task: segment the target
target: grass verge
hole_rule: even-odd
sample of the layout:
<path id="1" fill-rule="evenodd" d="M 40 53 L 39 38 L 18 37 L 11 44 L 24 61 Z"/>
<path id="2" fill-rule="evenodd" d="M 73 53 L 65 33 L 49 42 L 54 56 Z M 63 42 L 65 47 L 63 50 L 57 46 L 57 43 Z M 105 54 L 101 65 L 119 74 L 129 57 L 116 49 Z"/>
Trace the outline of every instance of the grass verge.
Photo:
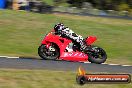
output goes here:
<path id="1" fill-rule="evenodd" d="M 69 71 L 65 72 L 54 71 L 40 70 L 25 70 L 9 69 L 0 69 L 0 88 L 130 88 L 132 87 L 131 83 L 129 84 L 87 84 L 83 86 L 81 86 L 77 84 L 75 78 L 76 80 L 76 73 L 74 72 L 67 72 Z"/>

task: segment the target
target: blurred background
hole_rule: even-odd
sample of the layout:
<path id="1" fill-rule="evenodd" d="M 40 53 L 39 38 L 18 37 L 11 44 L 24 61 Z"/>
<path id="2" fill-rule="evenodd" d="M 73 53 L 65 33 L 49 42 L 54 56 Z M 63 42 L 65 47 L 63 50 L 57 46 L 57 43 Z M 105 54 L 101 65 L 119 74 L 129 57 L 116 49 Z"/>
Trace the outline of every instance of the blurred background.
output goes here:
<path id="1" fill-rule="evenodd" d="M 6 9 L 21 10 L 25 10 L 35 12 L 42 13 L 46 13 L 59 12 L 75 14 L 84 15 L 94 15 L 101 16 L 118 17 L 127 17 L 131 18 L 132 16 L 132 0 L 0 0 L 0 8 L 2 9 Z"/>
<path id="2" fill-rule="evenodd" d="M 41 43 L 41 41 L 44 37 L 44 35 L 48 33 L 53 28 L 56 23 L 62 22 L 76 33 L 85 37 L 90 35 L 97 36 L 98 40 L 94 43 L 106 50 L 108 57 L 106 61 L 107 64 L 111 64 L 115 65 L 118 64 L 128 66 L 118 69 L 115 68 L 119 66 L 116 66 L 112 68 L 110 66 L 111 71 L 122 71 L 124 68 L 124 71 L 132 71 L 131 66 L 129 70 L 127 67 L 132 64 L 132 19 L 132 4 L 132 0 L 0 0 L 0 56 L 12 56 L 26 57 L 40 58 L 38 55 L 38 48 Z M 27 65 L 26 67 L 24 63 L 31 63 L 28 65 L 33 65 L 33 67 L 37 67 L 37 62 L 41 62 L 41 60 L 36 61 L 33 63 L 30 59 L 18 59 L 18 62 L 12 63 L 12 59 L 8 61 L 0 58 L 1 65 L 5 65 L 6 68 L 0 66 L 0 88 L 132 88 L 132 84 L 113 84 L 109 85 L 105 84 L 92 84 L 81 86 L 76 83 L 75 79 L 76 75 L 76 71 L 61 71 L 50 69 L 46 70 L 32 69 L 29 70 Z M 14 69 L 16 68 L 11 69 L 6 67 L 11 65 L 11 63 L 14 67 L 16 63 L 28 68 L 26 69 Z M 44 68 L 48 66 L 44 62 L 46 61 L 42 61 L 42 64 Z M 107 67 L 103 67 L 106 65 L 102 65 L 101 72 L 103 69 L 107 69 Z M 56 68 L 59 68 L 58 62 L 54 62 L 58 64 Z M 124 19 L 115 19 L 117 18 L 126 18 Z M 93 67 L 92 63 L 89 67 Z M 92 73 L 92 70 L 87 72 Z M 71 67 L 74 65 L 72 63 Z M 104 73 L 109 73 L 108 71 Z M 92 69 L 95 70 L 97 69 Z"/>

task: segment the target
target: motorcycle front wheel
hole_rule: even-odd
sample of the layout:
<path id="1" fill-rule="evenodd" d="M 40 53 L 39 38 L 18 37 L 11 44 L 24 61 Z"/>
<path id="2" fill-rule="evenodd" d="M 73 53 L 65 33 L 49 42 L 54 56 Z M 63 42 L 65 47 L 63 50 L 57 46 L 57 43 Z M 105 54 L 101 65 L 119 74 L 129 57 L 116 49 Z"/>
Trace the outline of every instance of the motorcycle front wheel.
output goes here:
<path id="1" fill-rule="evenodd" d="M 100 64 L 105 62 L 107 58 L 107 55 L 104 49 L 101 48 L 96 46 L 91 46 L 93 51 L 89 52 L 88 55 L 89 56 L 88 61 L 92 63 Z"/>
<path id="2" fill-rule="evenodd" d="M 54 60 L 58 59 L 60 54 L 59 55 L 59 51 L 57 47 L 53 44 L 52 43 L 48 49 L 47 49 L 46 45 L 42 44 L 43 45 L 39 46 L 38 51 L 39 56 L 43 59 L 46 60 Z"/>

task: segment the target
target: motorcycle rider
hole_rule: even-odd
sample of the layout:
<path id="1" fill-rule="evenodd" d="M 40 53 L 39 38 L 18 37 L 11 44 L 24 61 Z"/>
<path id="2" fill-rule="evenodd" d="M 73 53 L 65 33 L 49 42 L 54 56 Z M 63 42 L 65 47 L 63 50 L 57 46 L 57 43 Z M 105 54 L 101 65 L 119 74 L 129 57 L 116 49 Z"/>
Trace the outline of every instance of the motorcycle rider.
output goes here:
<path id="1" fill-rule="evenodd" d="M 55 34 L 59 35 L 64 36 L 80 44 L 81 48 L 80 46 L 80 49 L 85 52 L 87 50 L 87 46 L 82 36 L 78 35 L 67 27 L 65 27 L 63 23 L 59 23 L 54 26 Z"/>

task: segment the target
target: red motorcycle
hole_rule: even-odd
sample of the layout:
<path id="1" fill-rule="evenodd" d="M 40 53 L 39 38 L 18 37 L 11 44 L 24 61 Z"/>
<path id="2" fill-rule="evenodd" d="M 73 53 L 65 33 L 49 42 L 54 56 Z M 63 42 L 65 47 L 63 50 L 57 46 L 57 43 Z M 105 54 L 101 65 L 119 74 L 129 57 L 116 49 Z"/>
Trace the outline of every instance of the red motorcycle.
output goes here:
<path id="1" fill-rule="evenodd" d="M 64 37 L 59 36 L 61 35 L 56 35 L 54 31 L 52 31 L 46 35 L 42 41 L 42 42 L 38 49 L 38 53 L 41 58 L 47 60 L 62 60 L 73 61 L 84 62 L 88 61 L 92 63 L 95 63 L 100 64 L 105 62 L 107 58 L 106 52 L 101 48 L 100 47 L 91 45 L 91 44 L 97 40 L 97 38 L 93 36 L 88 36 L 90 37 L 85 38 L 85 41 L 87 45 L 90 49 L 89 51 L 88 49 L 88 51 L 84 53 L 84 52 L 80 50 L 80 44 L 69 39 Z"/>

